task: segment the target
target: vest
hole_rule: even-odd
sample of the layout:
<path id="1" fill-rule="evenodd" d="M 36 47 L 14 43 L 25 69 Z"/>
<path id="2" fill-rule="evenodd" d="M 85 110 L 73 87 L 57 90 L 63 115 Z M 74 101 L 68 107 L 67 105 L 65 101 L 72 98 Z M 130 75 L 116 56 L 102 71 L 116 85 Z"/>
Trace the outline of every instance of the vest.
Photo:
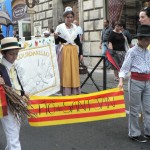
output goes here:
<path id="1" fill-rule="evenodd" d="M 10 87 L 12 87 L 12 85 L 7 71 L 4 65 L 0 63 L 0 72 L 1 78 L 2 76 L 4 80 L 6 85 Z M 18 76 L 17 74 L 17 78 L 22 90 L 21 92 L 21 96 L 25 95 L 24 94 L 23 86 L 22 86 Z"/>

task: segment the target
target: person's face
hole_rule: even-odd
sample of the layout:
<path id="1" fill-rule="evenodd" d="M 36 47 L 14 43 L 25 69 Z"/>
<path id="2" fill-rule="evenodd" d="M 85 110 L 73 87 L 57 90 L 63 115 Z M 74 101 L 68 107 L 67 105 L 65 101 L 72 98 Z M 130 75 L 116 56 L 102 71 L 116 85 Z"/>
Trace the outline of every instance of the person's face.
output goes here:
<path id="1" fill-rule="evenodd" d="M 147 48 L 149 46 L 150 42 L 150 37 L 145 37 L 143 38 L 138 40 L 138 42 L 143 48 Z"/>
<path id="2" fill-rule="evenodd" d="M 105 19 L 103 23 L 104 27 L 107 27 L 108 25 L 108 23 Z"/>
<path id="3" fill-rule="evenodd" d="M 67 24 L 71 24 L 73 22 L 74 18 L 72 14 L 68 14 L 65 18 L 65 23 Z"/>
<path id="4" fill-rule="evenodd" d="M 139 15 L 139 20 L 141 24 L 145 24 L 150 25 L 150 17 L 147 16 L 146 13 L 147 12 L 141 11 Z"/>
<path id="5" fill-rule="evenodd" d="M 14 63 L 15 59 L 16 60 L 18 55 L 19 49 L 12 49 L 14 50 L 9 50 L 5 53 L 7 54 L 3 54 L 4 57 L 8 62 L 13 63 Z"/>
<path id="6" fill-rule="evenodd" d="M 115 25 L 115 30 L 119 32 L 120 30 L 121 32 L 122 27 L 119 25 Z"/>

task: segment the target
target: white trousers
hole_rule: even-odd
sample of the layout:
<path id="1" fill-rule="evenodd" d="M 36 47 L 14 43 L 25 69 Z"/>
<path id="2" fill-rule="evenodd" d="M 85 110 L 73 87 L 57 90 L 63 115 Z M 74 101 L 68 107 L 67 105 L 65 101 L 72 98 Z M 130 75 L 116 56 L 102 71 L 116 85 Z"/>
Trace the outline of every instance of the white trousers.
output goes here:
<path id="1" fill-rule="evenodd" d="M 6 136 L 7 142 L 7 148 L 6 146 L 5 150 L 21 150 L 21 147 L 19 139 L 20 127 L 20 125 L 14 116 L 9 109 L 8 107 L 8 115 L 2 118 L 1 120 L 4 131 Z"/>

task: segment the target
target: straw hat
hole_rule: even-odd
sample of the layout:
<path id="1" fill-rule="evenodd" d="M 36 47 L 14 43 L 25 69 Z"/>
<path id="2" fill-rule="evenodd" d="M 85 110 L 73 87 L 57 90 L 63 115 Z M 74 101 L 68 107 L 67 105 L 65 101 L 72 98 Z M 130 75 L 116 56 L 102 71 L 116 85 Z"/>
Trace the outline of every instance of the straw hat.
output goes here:
<path id="1" fill-rule="evenodd" d="M 0 48 L 1 51 L 6 50 L 17 49 L 21 49 L 21 48 L 18 43 L 17 38 L 12 37 L 8 37 L 1 40 L 1 50 Z"/>

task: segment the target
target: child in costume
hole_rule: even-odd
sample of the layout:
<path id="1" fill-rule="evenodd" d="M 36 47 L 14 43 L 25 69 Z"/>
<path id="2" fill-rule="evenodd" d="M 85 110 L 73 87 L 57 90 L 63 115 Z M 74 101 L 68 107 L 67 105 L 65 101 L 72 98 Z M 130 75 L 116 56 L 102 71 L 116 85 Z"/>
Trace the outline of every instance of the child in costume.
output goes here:
<path id="1" fill-rule="evenodd" d="M 150 52 L 147 48 L 150 43 L 150 25 L 142 25 L 138 27 L 137 34 L 136 36 L 138 40 L 138 44 L 135 46 L 129 49 L 127 53 L 124 61 L 119 73 L 119 82 L 118 87 L 121 88 L 123 87 L 123 83 L 124 79 L 127 74 L 127 73 L 131 72 L 131 75 L 128 86 L 129 92 L 129 119 L 128 128 L 129 132 L 128 134 L 130 139 L 140 142 L 147 142 L 147 139 L 150 139 Z M 144 130 L 144 136 L 142 135 L 139 123 L 139 115 L 142 111 L 143 116 Z"/>
<path id="2" fill-rule="evenodd" d="M 1 72 L 0 83 L 1 85 L 5 84 L 6 85 L 13 88 L 14 89 L 18 92 L 18 94 L 22 95 L 24 94 L 23 89 L 21 85 L 18 77 L 16 72 L 14 63 L 17 58 L 18 54 L 18 53 L 20 49 L 17 39 L 13 37 L 9 37 L 1 40 L 1 54 L 3 55 L 2 60 L 0 64 L 0 74 Z M 17 118 L 16 117 L 10 109 L 9 105 L 8 107 L 8 115 L 3 117 L 1 120 L 4 131 L 6 135 L 7 143 L 5 150 L 21 150 L 21 147 L 19 139 L 20 127 L 20 123 L 19 123 Z"/>

